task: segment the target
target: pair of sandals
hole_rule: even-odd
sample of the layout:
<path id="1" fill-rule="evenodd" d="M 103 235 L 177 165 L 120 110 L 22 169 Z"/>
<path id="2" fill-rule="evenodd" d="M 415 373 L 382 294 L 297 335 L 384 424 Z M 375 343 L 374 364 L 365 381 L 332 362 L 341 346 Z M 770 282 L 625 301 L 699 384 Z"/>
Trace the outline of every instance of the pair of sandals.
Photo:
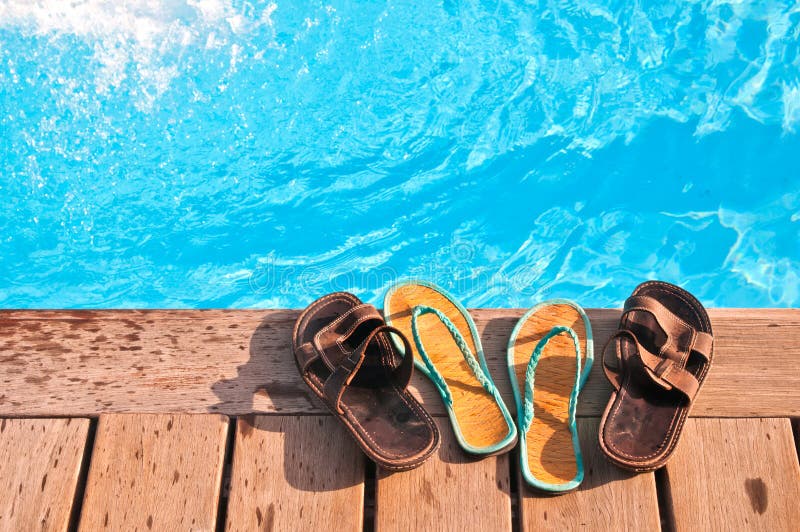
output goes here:
<path id="1" fill-rule="evenodd" d="M 580 486 L 584 473 L 575 419 L 578 395 L 588 377 L 594 357 L 590 320 L 578 305 L 566 300 L 553 300 L 535 306 L 519 320 L 508 343 L 507 360 L 517 411 L 516 425 L 490 375 L 475 325 L 467 310 L 443 290 L 429 283 L 416 281 L 395 285 L 384 296 L 384 318 L 374 306 L 362 303 L 356 296 L 340 291 L 313 302 L 296 321 L 293 342 L 296 361 L 306 383 L 342 421 L 367 455 L 385 469 L 397 471 L 418 467 L 438 449 L 440 438 L 436 423 L 407 389 L 415 367 L 430 379 L 443 399 L 457 439 L 464 450 L 477 456 L 506 452 L 520 440 L 520 464 L 523 477 L 530 486 L 549 492 L 565 492 Z M 638 375 L 652 366 L 653 383 L 682 401 L 696 391 L 681 372 L 703 371 L 702 360 L 692 359 L 692 365 L 680 369 L 683 342 L 690 340 L 686 329 L 675 325 L 673 311 L 683 322 L 703 329 L 708 319 L 689 320 L 674 298 L 659 306 L 646 299 L 648 289 L 635 294 L 612 341 L 617 343 L 617 355 L 613 365 L 604 358 L 604 367 L 615 388 L 601 428 L 601 447 L 616 464 L 638 470 L 653 466 L 650 431 L 647 419 L 630 429 L 639 409 L 649 401 L 636 393 L 649 384 Z M 679 432 L 688 409 L 673 417 L 680 426 L 663 426 L 672 438 Z M 653 355 L 653 342 L 665 341 L 658 355 Z M 659 331 L 665 334 L 647 335 L 668 320 L 670 324 Z M 651 462 L 641 466 L 637 452 Z M 671 362 L 656 363 L 649 355 Z M 696 380 L 701 384 L 704 373 Z"/>

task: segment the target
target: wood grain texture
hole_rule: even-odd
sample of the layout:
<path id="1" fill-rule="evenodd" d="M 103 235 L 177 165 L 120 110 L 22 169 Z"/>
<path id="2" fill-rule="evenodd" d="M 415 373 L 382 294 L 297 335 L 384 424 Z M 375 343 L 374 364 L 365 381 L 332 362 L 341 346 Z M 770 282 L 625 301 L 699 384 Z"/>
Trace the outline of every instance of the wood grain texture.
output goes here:
<path id="1" fill-rule="evenodd" d="M 149 412 L 222 413 L 228 415 L 259 414 L 327 413 L 322 404 L 302 383 L 291 353 L 291 331 L 298 312 L 291 310 L 240 311 L 0 311 L 0 416 L 88 416 L 116 412 L 140 413 Z M 733 417 L 800 416 L 800 371 L 789 371 L 800 357 L 800 309 L 710 309 L 716 340 L 714 364 L 691 415 Z M 506 345 L 512 329 L 523 310 L 472 310 L 482 340 L 490 371 L 508 406 L 513 407 L 505 361 Z M 597 362 L 581 395 L 578 416 L 600 416 L 611 392 Z M 600 350 L 617 325 L 619 310 L 588 310 L 594 333 L 596 350 Z M 412 385 L 427 408 L 435 415 L 445 414 L 438 393 L 423 376 L 416 374 Z"/>
<path id="2" fill-rule="evenodd" d="M 132 415 L 103 415 L 99 419 L 79 525 L 80 530 L 211 530 L 215 528 L 226 442 L 227 418 L 219 415 L 188 415 L 136 414 Z"/>
<path id="3" fill-rule="evenodd" d="M 19 531 L 26 530 L 59 531 L 67 530 L 76 490 L 89 428 L 89 419 L 0 419 L 0 531 Z"/>
<path id="4" fill-rule="evenodd" d="M 800 472 L 789 419 L 693 419 L 688 421 L 677 449 L 666 470 L 676 530 L 759 530 L 782 531 L 796 530 L 800 519 Z"/>
<path id="5" fill-rule="evenodd" d="M 467 456 L 458 445 L 446 418 L 437 418 L 443 440 L 437 454 L 421 466 L 411 471 L 391 473 L 378 468 L 376 486 L 375 528 L 376 532 L 419 530 L 487 530 L 496 531 L 511 530 L 511 508 L 509 482 L 509 454 L 489 457 L 477 460 Z"/>
<path id="6" fill-rule="evenodd" d="M 555 496 L 543 494 L 528 487 L 519 474 L 516 479 L 520 487 L 520 531 L 546 530 L 659 530 L 660 524 L 655 480 L 653 473 L 636 475 L 624 471 L 610 464 L 604 457 L 597 444 L 598 419 L 586 418 L 577 420 L 585 469 L 584 481 L 578 489 L 569 493 Z"/>
<path id="7" fill-rule="evenodd" d="M 226 528 L 230 531 L 271 530 L 361 530 L 363 523 L 364 479 L 364 462 L 366 458 L 340 423 L 331 416 L 256 416 L 238 419 L 234 447 L 234 454 Z"/>

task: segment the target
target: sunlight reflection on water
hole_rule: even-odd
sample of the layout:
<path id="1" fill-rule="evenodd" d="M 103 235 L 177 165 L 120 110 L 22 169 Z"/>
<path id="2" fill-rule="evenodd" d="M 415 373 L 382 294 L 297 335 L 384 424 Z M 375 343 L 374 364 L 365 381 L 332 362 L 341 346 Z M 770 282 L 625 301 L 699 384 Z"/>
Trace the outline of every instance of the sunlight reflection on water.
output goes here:
<path id="1" fill-rule="evenodd" d="M 350 290 L 375 303 L 396 277 L 426 277 L 446 287 L 472 306 L 526 307 L 546 297 L 572 297 L 586 306 L 617 306 L 638 282 L 655 277 L 681 284 L 712 306 L 797 306 L 800 301 L 800 45 L 800 8 L 792 2 L 669 2 L 650 7 L 586 0 L 571 8 L 541 3 L 449 2 L 427 5 L 411 2 L 257 2 L 140 0 L 119 4 L 97 0 L 72 2 L 0 0 L 0 210 L 0 307 L 298 307 L 332 288 Z"/>

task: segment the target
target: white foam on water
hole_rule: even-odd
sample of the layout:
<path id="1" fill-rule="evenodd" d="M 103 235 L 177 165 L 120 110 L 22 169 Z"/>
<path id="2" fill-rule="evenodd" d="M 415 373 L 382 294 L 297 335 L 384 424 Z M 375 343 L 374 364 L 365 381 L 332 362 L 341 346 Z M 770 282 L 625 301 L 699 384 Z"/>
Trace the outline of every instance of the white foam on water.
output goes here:
<path id="1" fill-rule="evenodd" d="M 214 26 L 221 30 L 236 32 L 244 28 L 244 19 L 231 2 L 220 0 L 129 0 L 120 3 L 103 0 L 76 0 L 67 2 L 59 0 L 40 0 L 36 2 L 25 0 L 4 0 L 0 5 L 0 27 L 15 27 L 28 30 L 40 35 L 55 33 L 72 35 L 106 41 L 130 40 L 145 48 L 154 49 L 161 45 L 165 35 L 178 33 L 177 43 L 190 44 L 195 34 L 197 25 Z M 270 13 L 277 7 L 272 3 L 268 8 Z"/>
<path id="2" fill-rule="evenodd" d="M 224 0 L 128 0 L 120 3 L 103 0 L 41 0 L 37 2 L 22 0 L 1 0 L 0 5 L 0 28 L 15 29 L 26 35 L 80 38 L 93 49 L 93 60 L 100 66 L 93 71 L 95 91 L 99 94 L 105 94 L 124 83 L 132 65 L 140 83 L 136 105 L 142 112 L 151 109 L 158 97 L 168 90 L 173 80 L 182 74 L 173 57 L 176 50 L 197 46 L 208 48 L 230 47 L 230 69 L 235 72 L 241 59 L 241 46 L 231 42 L 231 37 L 245 33 L 255 27 L 272 24 L 271 16 L 278 7 L 272 2 L 264 8 L 260 17 L 253 21 L 248 21 L 232 2 Z"/>

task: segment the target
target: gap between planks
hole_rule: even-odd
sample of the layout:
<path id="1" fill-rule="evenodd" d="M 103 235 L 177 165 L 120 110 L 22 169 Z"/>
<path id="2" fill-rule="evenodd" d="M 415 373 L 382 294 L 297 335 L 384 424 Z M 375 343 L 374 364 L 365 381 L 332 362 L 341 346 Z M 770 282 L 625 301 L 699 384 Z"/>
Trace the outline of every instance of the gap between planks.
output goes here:
<path id="1" fill-rule="evenodd" d="M 232 472 L 233 455 L 235 451 L 235 444 L 236 426 L 237 422 L 235 418 L 228 418 L 228 423 L 225 448 L 223 460 L 223 466 L 221 471 L 219 500 L 218 501 L 215 532 L 223 532 L 226 525 L 229 499 L 230 489 L 230 480 Z"/>
<path id="2" fill-rule="evenodd" d="M 786 531 L 795 530 L 800 514 L 800 468 L 790 420 L 786 418 L 744 418 L 736 419 L 689 419 L 674 455 L 664 468 L 664 488 L 669 498 L 674 530 L 747 529 Z"/>
<path id="3" fill-rule="evenodd" d="M 797 428 L 797 420 L 779 419 L 692 419 L 672 461 L 651 480 L 652 474 L 630 475 L 608 464 L 593 444 L 599 420 L 586 418 L 579 422 L 587 467 L 587 479 L 579 491 L 559 497 L 542 497 L 519 485 L 520 479 L 515 466 L 518 456 L 515 450 L 505 458 L 505 474 L 517 484 L 508 491 L 512 529 L 557 528 L 581 523 L 600 528 L 613 523 L 602 521 L 607 513 L 617 525 L 631 529 L 654 525 L 660 514 L 662 530 L 687 530 L 712 526 L 767 526 L 775 530 L 789 530 L 794 518 L 798 518 L 795 502 L 800 495 L 800 469 L 793 430 Z M 330 437 L 326 444 L 343 445 L 347 455 L 363 457 L 345 432 L 331 416 L 286 416 L 279 418 L 261 416 L 230 421 L 225 432 L 225 462 L 235 463 L 240 456 L 234 441 L 247 437 L 253 451 L 254 435 L 273 447 L 279 434 L 268 427 L 289 427 L 290 431 L 300 430 L 313 440 L 322 441 L 316 427 L 311 432 L 301 427 L 314 427 L 321 421 Z M 380 501 L 392 495 L 369 494 L 369 487 L 365 482 L 360 507 L 353 529 L 370 529 L 369 499 L 376 501 L 375 519 L 383 519 L 384 530 L 407 525 L 413 515 L 393 514 L 388 522 L 379 515 Z M 102 459 L 91 461 L 91 436 L 88 432 L 82 443 L 82 477 L 91 467 L 102 467 Z M 212 503 L 217 509 L 214 521 L 218 529 L 239 529 L 234 523 L 228 523 L 221 510 L 224 496 L 220 489 Z M 241 490 L 241 473 L 248 470 L 252 459 L 260 460 L 260 451 L 239 464 L 239 497 L 259 497 L 256 488 Z M 173 416 L 112 415 L 116 422 L 143 419 L 149 427 Z M 388 479 L 403 484 L 420 475 L 425 476 L 424 469 L 380 477 L 378 485 Z M 302 462 L 322 453 L 303 443 L 296 450 L 306 453 Z M 430 465 L 433 475 L 439 475 L 447 465 L 437 457 Z M 447 462 L 462 455 L 460 449 L 446 447 Z M 74 515 L 82 509 L 73 502 L 69 530 L 77 526 Z M 16 424 L 45 425 L 49 420 L 15 420 Z M 83 501 L 80 478 L 71 499 Z M 704 504 L 709 495 L 712 511 L 704 512 L 693 506 Z M 284 479 L 284 467 L 279 467 L 270 485 Z M 234 515 L 246 515 L 248 505 L 234 507 Z M 659 502 L 654 510 L 652 490 L 648 485 L 657 489 Z M 621 508 L 607 512 L 596 512 L 597 508 L 612 508 L 618 502 Z M 450 435 L 449 424 L 439 420 L 442 431 Z M 182 456 L 173 445 L 170 454 L 174 460 Z M 466 470 L 472 477 L 475 464 L 469 463 Z M 436 499 L 439 505 L 449 504 L 445 497 Z M 334 502 L 328 507 L 333 513 L 340 505 Z M 176 416 L 180 418 L 215 418 L 205 416 Z M 217 478 L 224 479 L 225 472 L 220 467 Z M 84 508 L 84 514 L 97 513 L 91 508 Z M 294 515 L 290 506 L 280 511 Z M 520 507 L 520 515 L 515 517 L 514 506 Z M 343 464 L 346 469 L 351 461 L 345 457 Z M 754 455 L 762 456 L 763 460 L 753 460 Z M 255 515 L 252 505 L 248 515 Z M 733 469 L 724 464 L 737 464 Z M 276 520 L 281 514 L 272 513 Z"/>
<path id="4" fill-rule="evenodd" d="M 82 530 L 94 530 L 107 527 L 118 530 L 146 529 L 165 530 L 197 529 L 212 530 L 216 525 L 225 448 L 229 421 L 223 416 L 209 415 L 133 414 L 129 415 L 104 415 L 99 419 L 78 528 Z"/>
<path id="5" fill-rule="evenodd" d="M 97 428 L 97 419 L 90 419 L 88 431 L 83 451 L 81 465 L 76 488 L 74 493 L 68 528 L 66 529 L 70 532 L 77 532 L 79 526 L 85 492 L 86 483 L 88 476 Z"/>

